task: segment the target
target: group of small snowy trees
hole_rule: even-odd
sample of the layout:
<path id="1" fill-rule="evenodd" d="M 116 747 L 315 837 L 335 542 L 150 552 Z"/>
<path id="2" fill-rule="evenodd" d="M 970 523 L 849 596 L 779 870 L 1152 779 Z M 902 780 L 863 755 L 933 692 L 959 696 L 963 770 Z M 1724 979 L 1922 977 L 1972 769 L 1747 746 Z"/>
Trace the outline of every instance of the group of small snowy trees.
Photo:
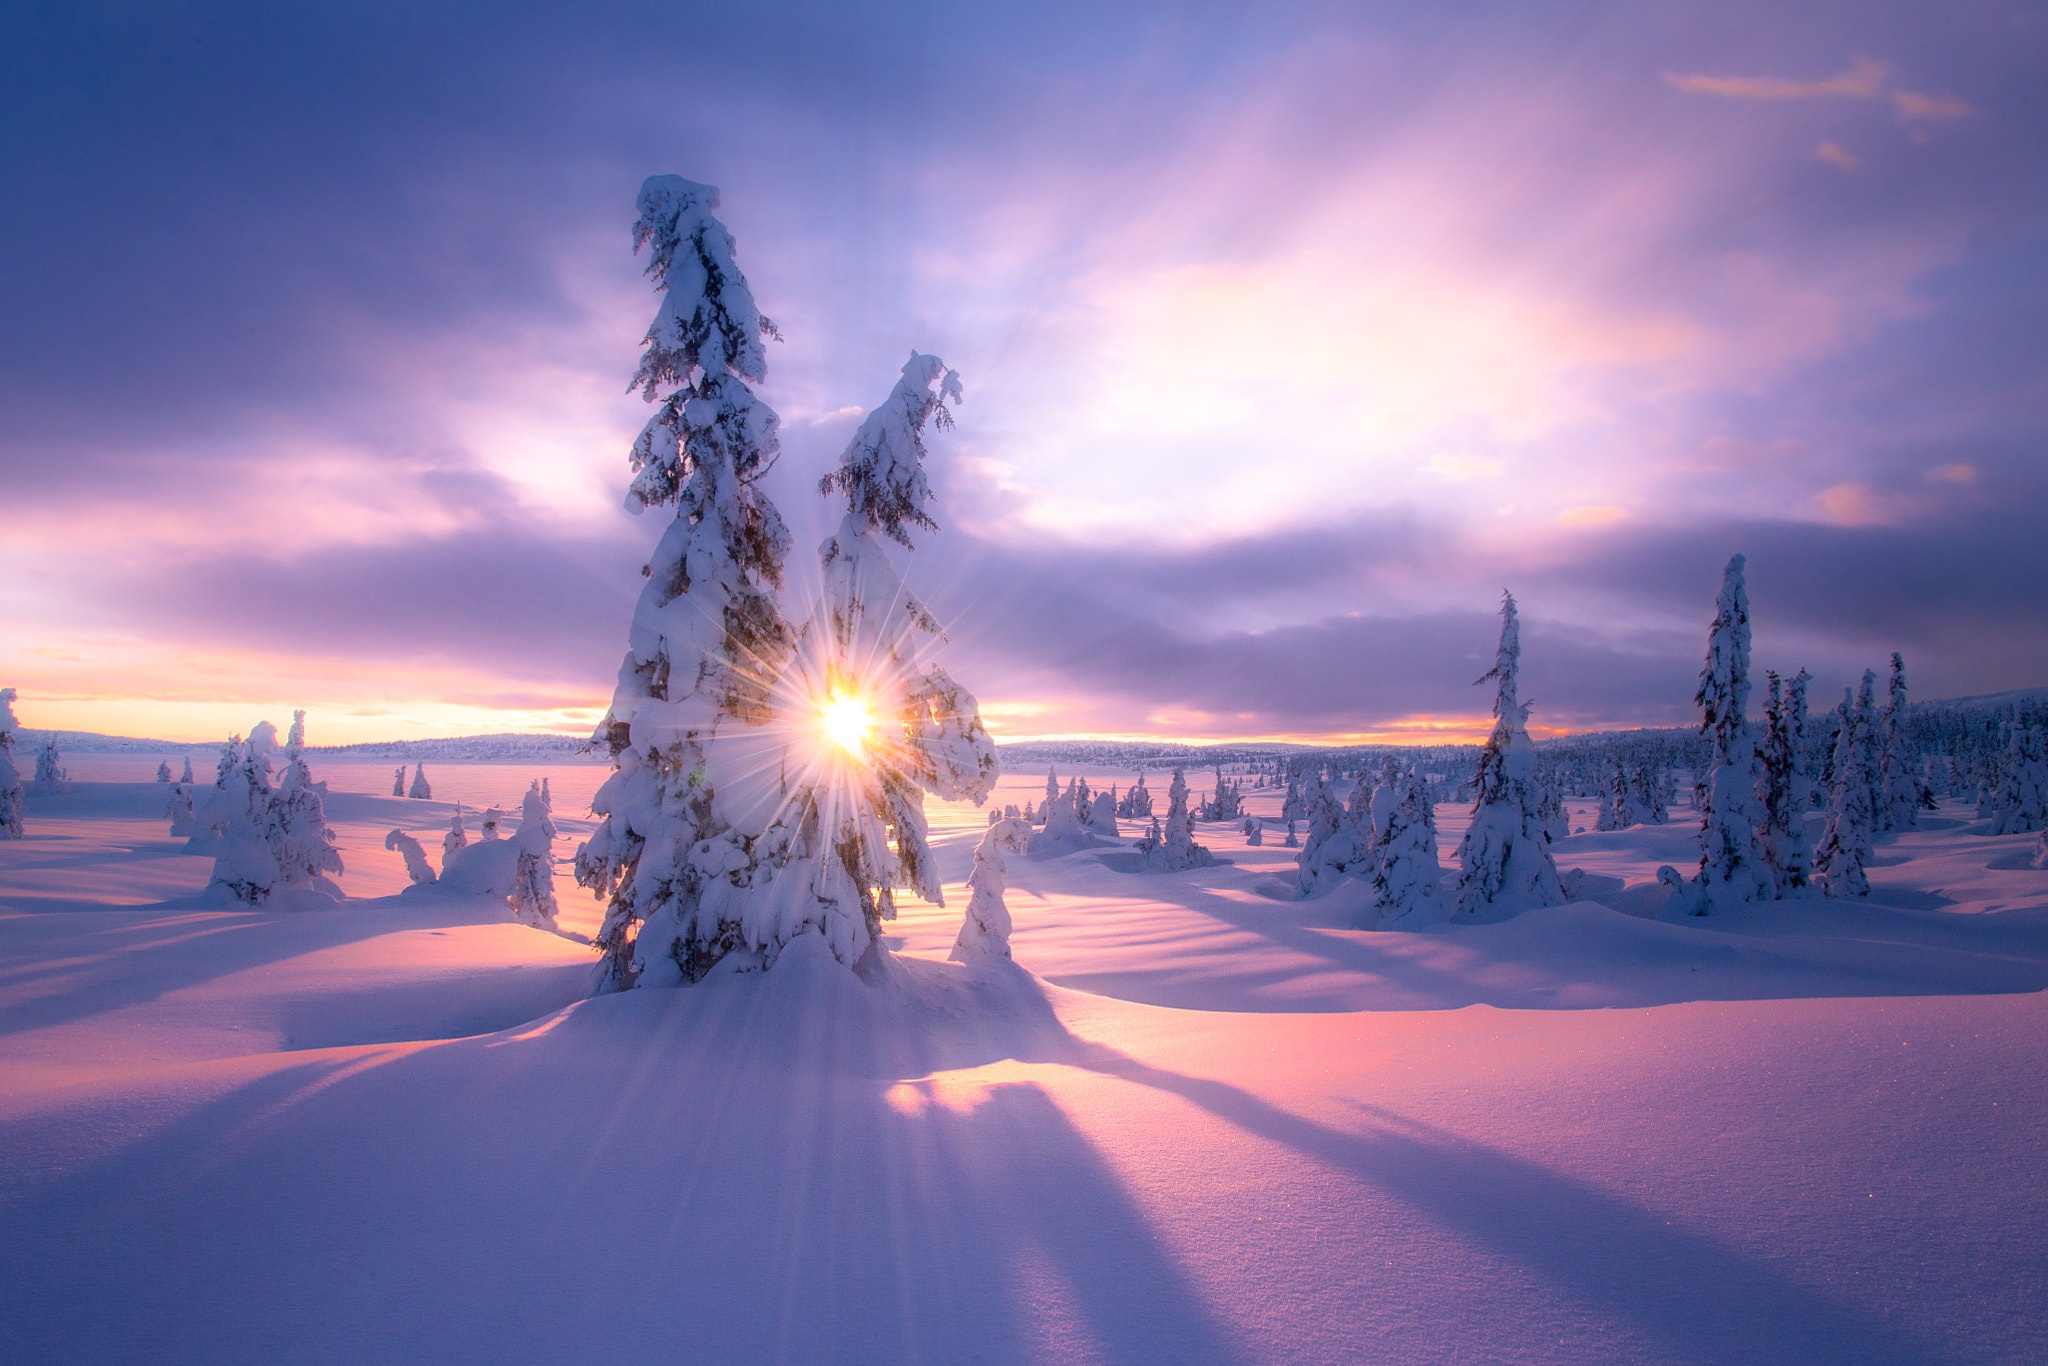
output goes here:
<path id="1" fill-rule="evenodd" d="M 799 937 L 815 936 L 847 967 L 878 967 L 896 887 L 940 900 L 922 809 L 923 795 L 982 801 L 994 785 L 997 758 L 972 696 L 919 653 L 940 625 L 895 574 L 880 538 L 911 546 L 910 529 L 935 530 L 923 468 L 925 427 L 948 425 L 960 378 L 935 357 L 913 353 L 888 399 L 868 414 L 820 490 L 844 496 L 845 517 L 820 550 L 823 590 L 807 625 L 793 628 L 779 601 L 790 537 L 760 481 L 779 451 L 778 418 L 752 391 L 765 375 L 764 339 L 778 335 L 753 302 L 711 187 L 660 175 L 642 185 L 633 236 L 663 297 L 631 386 L 658 406 L 633 446 L 629 509 L 672 505 L 676 513 L 649 560 L 613 702 L 597 733 L 616 766 L 592 803 L 600 826 L 576 854 L 577 880 L 607 903 L 598 943 L 601 990 L 696 981 L 715 968 L 766 969 Z"/>
<path id="2" fill-rule="evenodd" d="M 214 786 L 194 795 L 184 783 L 174 787 L 170 813 L 175 835 L 182 825 L 190 830 L 185 852 L 214 856 L 208 894 L 243 904 L 262 906 L 283 892 L 308 892 L 339 900 L 342 894 L 332 878 L 343 874 L 343 864 L 324 814 L 325 784 L 314 782 L 305 759 L 304 711 L 297 711 L 285 742 L 280 746 L 274 726 L 265 720 L 252 730 L 247 740 L 232 736 L 223 750 Z M 276 771 L 280 757 L 285 767 L 281 778 Z"/>
<path id="3" fill-rule="evenodd" d="M 395 769 L 392 796 L 423 800 L 432 800 L 432 788 L 424 773 L 424 763 L 420 763 L 415 766 L 413 778 L 409 788 L 406 781 L 406 769 L 402 763 Z"/>
<path id="4" fill-rule="evenodd" d="M 470 843 L 459 805 L 443 838 L 443 867 L 437 875 L 417 837 L 396 828 L 386 834 L 385 847 L 400 853 L 413 887 L 432 887 L 461 895 L 503 897 L 514 918 L 536 928 L 555 930 L 558 906 L 553 887 L 553 842 L 558 833 L 552 818 L 552 799 L 545 779 L 533 780 L 522 800 L 520 823 L 510 839 L 500 837 L 501 814 L 494 806 L 483 815 L 480 841 Z"/>
<path id="5" fill-rule="evenodd" d="M 1886 705 L 1877 707 L 1875 671 L 1865 671 L 1859 690 L 1845 695 L 1835 714 L 1823 835 L 1816 848 L 1805 826 L 1816 788 L 1805 760 L 1808 675 L 1803 670 L 1788 680 L 1770 671 L 1761 736 L 1745 715 L 1750 684 L 1750 622 L 1744 556 L 1736 554 L 1726 566 L 1696 700 L 1702 710 L 1701 732 L 1711 741 L 1711 763 L 1701 783 L 1701 859 L 1697 875 L 1687 880 L 1666 867 L 1659 878 L 1674 889 L 1666 913 L 1703 915 L 1740 905 L 1815 894 L 1852 897 L 1867 895 L 1873 839 L 1882 832 L 1911 828 L 1933 798 L 1916 767 L 1906 735 L 1908 699 L 1903 657 L 1893 653 Z"/>

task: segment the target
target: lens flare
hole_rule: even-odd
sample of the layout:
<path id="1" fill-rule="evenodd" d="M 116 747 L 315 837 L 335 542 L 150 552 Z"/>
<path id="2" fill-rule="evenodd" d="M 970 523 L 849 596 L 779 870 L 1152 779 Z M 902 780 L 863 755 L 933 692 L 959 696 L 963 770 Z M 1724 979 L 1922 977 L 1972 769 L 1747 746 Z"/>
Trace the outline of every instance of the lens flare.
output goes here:
<path id="1" fill-rule="evenodd" d="M 861 754 L 874 725 L 873 710 L 867 698 L 856 693 L 835 692 L 822 703 L 821 714 L 826 735 L 833 744 L 849 754 L 857 756 Z"/>

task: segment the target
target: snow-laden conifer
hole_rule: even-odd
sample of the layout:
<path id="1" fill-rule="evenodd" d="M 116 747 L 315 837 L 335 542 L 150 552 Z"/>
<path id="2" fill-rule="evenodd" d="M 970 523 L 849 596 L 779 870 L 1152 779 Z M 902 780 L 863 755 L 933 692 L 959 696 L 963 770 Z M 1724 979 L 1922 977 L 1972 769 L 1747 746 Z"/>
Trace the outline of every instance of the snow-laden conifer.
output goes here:
<path id="1" fill-rule="evenodd" d="M 968 962 L 991 959 L 1009 960 L 1011 956 L 1009 941 L 1013 923 L 1005 902 L 1007 865 L 1005 855 L 1021 847 L 1030 830 L 1016 817 L 1003 817 L 990 823 L 974 852 L 972 869 L 967 879 L 969 900 L 962 926 L 949 956 L 955 961 Z"/>
<path id="2" fill-rule="evenodd" d="M 189 787 L 194 784 L 195 780 L 189 754 L 183 761 L 182 777 L 178 781 Z"/>
<path id="3" fill-rule="evenodd" d="M 1336 887 L 1349 869 L 1363 859 L 1343 807 L 1318 768 L 1304 779 L 1305 828 L 1300 852 L 1297 857 L 1297 887 L 1303 897 L 1319 895 Z"/>
<path id="4" fill-rule="evenodd" d="M 394 784 L 391 795 L 395 797 L 404 798 L 406 790 L 406 771 L 405 766 L 401 764 L 395 769 Z"/>
<path id="5" fill-rule="evenodd" d="M 387 850 L 394 850 L 400 853 L 410 882 L 414 885 L 432 885 L 436 880 L 436 873 L 427 858 L 424 850 L 418 839 L 403 830 L 393 829 L 387 833 L 384 843 Z"/>
<path id="6" fill-rule="evenodd" d="M 66 787 L 68 774 L 61 762 L 61 757 L 55 737 L 51 736 L 38 755 L 35 776 L 35 784 L 39 790 L 52 792 L 61 791 Z"/>
<path id="7" fill-rule="evenodd" d="M 1761 775 L 1754 733 L 1746 717 L 1750 662 L 1750 623 L 1742 554 L 1734 555 L 1726 567 L 1695 700 L 1702 710 L 1701 734 L 1711 743 L 1712 756 L 1705 781 L 1697 894 L 1687 909 L 1703 915 L 1722 908 L 1774 899 L 1776 889 L 1758 839 L 1766 818 L 1757 796 Z"/>
<path id="8" fill-rule="evenodd" d="M 1249 847 L 1260 847 L 1263 843 L 1263 823 L 1257 816 L 1246 816 L 1242 828 Z"/>
<path id="9" fill-rule="evenodd" d="M 168 784 L 173 780 L 168 760 L 160 761 L 156 776 L 156 782 Z"/>
<path id="10" fill-rule="evenodd" d="M 1182 769 L 1175 767 L 1168 792 L 1168 811 L 1163 826 L 1155 820 L 1156 842 L 1143 849 L 1147 870 L 1157 872 L 1172 872 L 1209 865 L 1214 861 L 1210 851 L 1194 840 L 1189 811 L 1189 791 Z"/>
<path id="11" fill-rule="evenodd" d="M 448 831 L 444 834 L 442 844 L 444 868 L 448 859 L 469 843 L 461 812 L 460 803 L 451 817 Z"/>
<path id="12" fill-rule="evenodd" d="M 163 814 L 169 821 L 169 834 L 173 837 L 189 838 L 195 833 L 196 811 L 192 786 L 188 783 L 172 783 Z"/>
<path id="13" fill-rule="evenodd" d="M 902 582 L 881 538 L 911 546 L 909 528 L 935 529 L 923 467 L 925 427 L 951 425 L 946 401 L 961 399 L 960 377 L 936 357 L 913 352 L 887 398 L 868 414 L 819 489 L 844 496 L 847 509 L 837 531 L 821 545 L 822 592 L 777 695 L 777 706 L 793 714 L 832 718 L 854 708 L 865 721 L 857 744 L 831 743 L 821 726 L 806 726 L 798 759 L 789 762 L 790 797 L 771 834 L 784 853 L 767 894 L 746 910 L 732 946 L 765 967 L 799 934 L 820 933 L 840 963 L 864 969 L 884 956 L 880 925 L 895 916 L 895 890 L 905 888 L 932 904 L 943 905 L 941 880 L 928 843 L 924 797 L 982 802 L 998 778 L 997 756 L 972 695 L 923 654 L 944 636 L 936 618 Z M 1048 775 L 1062 834 L 1089 843 L 1080 826 L 1082 785 L 1061 793 Z"/>
<path id="14" fill-rule="evenodd" d="M 1442 923 L 1450 919 L 1450 908 L 1443 895 L 1434 811 L 1426 786 L 1418 774 L 1411 772 L 1398 782 L 1399 797 L 1393 805 L 1374 856 L 1370 882 L 1379 930 L 1414 930 Z"/>
<path id="15" fill-rule="evenodd" d="M 1924 795 L 1906 732 L 1908 697 L 1902 654 L 1893 651 L 1886 704 L 1880 716 L 1877 739 L 1879 758 L 1876 786 L 1878 829 L 1887 831 L 1917 828 Z"/>
<path id="16" fill-rule="evenodd" d="M 1816 854 L 1819 883 L 1830 897 L 1857 897 L 1869 894 L 1869 884 L 1866 869 L 1871 858 L 1874 823 L 1872 776 L 1869 769 L 1871 708 L 1851 706 L 1845 692 L 1843 711 L 1847 722 L 1840 731 L 1835 752 L 1834 774 L 1824 833 Z M 1866 693 L 1873 679 L 1865 674 Z"/>
<path id="17" fill-rule="evenodd" d="M 1990 834 L 2021 833 L 2048 829 L 2048 741 L 2039 727 L 2016 721 L 2009 729 L 2006 747 L 1993 789 Z"/>
<path id="18" fill-rule="evenodd" d="M 197 811 L 188 851 L 211 853 L 215 861 L 208 887 L 209 894 L 249 905 L 263 905 L 283 891 L 316 892 L 337 900 L 343 895 L 332 879 L 343 872 L 343 864 L 324 814 L 325 785 L 314 781 L 303 758 L 303 740 L 289 756 L 281 782 L 277 781 L 273 759 L 281 753 L 274 727 L 265 721 L 253 729 L 247 742 L 230 740 L 217 781 Z"/>
<path id="19" fill-rule="evenodd" d="M 1761 782 L 1758 797 L 1766 813 L 1761 849 L 1771 868 L 1778 896 L 1788 898 L 1811 894 L 1813 886 L 1813 852 L 1806 827 L 1811 783 L 1804 769 L 1804 731 L 1808 674 L 1803 670 L 1786 685 L 1775 671 L 1767 672 L 1768 690 L 1765 711 L 1765 737 L 1761 753 Z"/>
<path id="20" fill-rule="evenodd" d="M 1152 796 L 1146 786 L 1144 772 L 1140 770 L 1134 785 L 1126 791 L 1117 811 L 1118 817 L 1135 820 L 1149 820 L 1153 814 Z"/>
<path id="21" fill-rule="evenodd" d="M 19 769 L 14 758 L 14 744 L 19 725 L 12 707 L 18 694 L 14 687 L 0 688 L 0 839 L 21 839 L 24 833 L 25 799 Z"/>
<path id="22" fill-rule="evenodd" d="M 512 839 L 516 852 L 513 887 L 508 896 L 508 903 L 515 919 L 534 928 L 555 929 L 558 907 L 553 887 L 553 842 L 557 833 L 538 781 L 532 783 L 522 800 L 521 822 Z"/>
<path id="23" fill-rule="evenodd" d="M 778 417 L 751 392 L 765 374 L 764 338 L 773 334 L 735 262 L 733 237 L 715 217 L 717 189 L 672 176 L 655 176 L 640 188 L 632 240 L 650 251 L 648 270 L 663 298 L 630 387 L 658 406 L 633 447 L 629 509 L 674 505 L 675 515 L 647 564 L 613 701 L 595 736 L 613 756 L 615 771 L 592 800 L 599 827 L 576 854 L 576 879 L 607 903 L 598 937 L 600 990 L 694 979 L 747 939 L 737 907 L 779 853 L 758 843 L 780 803 L 779 775 L 759 771 L 766 747 L 751 732 L 769 722 L 769 692 L 791 653 L 794 636 L 776 601 L 789 541 L 781 517 L 757 482 L 779 452 Z"/>
<path id="24" fill-rule="evenodd" d="M 1457 852 L 1461 868 L 1453 909 L 1462 918 L 1495 918 L 1527 909 L 1563 904 L 1566 898 L 1549 850 L 1533 791 L 1534 750 L 1526 731 L 1528 706 L 1518 699 L 1519 627 L 1517 606 L 1511 594 L 1503 593 L 1501 632 L 1494 665 L 1474 686 L 1495 680 L 1494 727 L 1479 756 L 1472 820 Z"/>
<path id="25" fill-rule="evenodd" d="M 408 799 L 417 799 L 430 800 L 432 795 L 431 786 L 425 775 L 423 762 L 416 766 L 413 779 L 407 793 Z"/>

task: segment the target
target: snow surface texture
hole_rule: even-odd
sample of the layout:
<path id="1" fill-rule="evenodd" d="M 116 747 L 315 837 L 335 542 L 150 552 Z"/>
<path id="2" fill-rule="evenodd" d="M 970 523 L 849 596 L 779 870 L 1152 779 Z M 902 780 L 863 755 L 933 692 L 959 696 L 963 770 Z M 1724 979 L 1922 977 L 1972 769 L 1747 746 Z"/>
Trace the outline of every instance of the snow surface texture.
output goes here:
<path id="1" fill-rule="evenodd" d="M 1311 901 L 1294 896 L 1295 859 L 1219 823 L 1196 832 L 1230 861 L 1162 877 L 1118 874 L 1110 847 L 1006 864 L 1011 962 L 950 963 L 986 811 L 934 803 L 930 843 L 951 910 L 904 903 L 885 979 L 867 983 L 801 943 L 775 972 L 586 1000 L 590 947 L 513 921 L 502 898 L 414 894 L 387 831 L 443 832 L 453 803 L 388 798 L 388 765 L 326 799 L 352 898 L 319 915 L 201 904 L 210 864 L 166 835 L 151 754 L 126 779 L 30 796 L 26 838 L 0 846 L 0 1322 L 18 1361 L 751 1360 L 887 1362 L 2036 1361 L 2048 1358 L 2048 1059 L 2048 885 L 2037 832 L 1994 836 L 1957 801 L 1875 841 L 1868 900 L 1800 899 L 1663 924 L 1654 869 L 1696 850 L 1697 814 L 1558 844 L 1566 884 L 1601 897 L 1416 934 L 1357 930 L 1374 889 L 1356 878 Z M 534 770 L 482 780 L 444 767 L 438 785 L 511 808 Z M 561 767 L 552 819 L 571 840 L 590 830 Z M 564 896 L 564 929 L 594 931 L 598 907 Z M 1280 824 L 1278 791 L 1249 791 L 1250 814 Z M 635 1308 L 648 1296 L 703 1307 L 683 1319 Z M 1463 835 L 1468 807 L 1437 808 L 1446 845 Z M 1020 807 L 1040 784 L 1020 777 L 994 794 Z M 1595 802 L 1574 801 L 1573 827 L 1594 825 Z"/>

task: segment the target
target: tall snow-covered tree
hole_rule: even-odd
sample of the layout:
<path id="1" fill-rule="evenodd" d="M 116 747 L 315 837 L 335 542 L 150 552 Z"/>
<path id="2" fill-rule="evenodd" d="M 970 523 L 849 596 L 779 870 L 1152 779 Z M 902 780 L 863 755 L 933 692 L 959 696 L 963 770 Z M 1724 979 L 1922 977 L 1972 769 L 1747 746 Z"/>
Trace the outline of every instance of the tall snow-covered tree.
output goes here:
<path id="1" fill-rule="evenodd" d="M 1923 790 L 1906 732 L 1908 704 L 1907 689 L 1902 654 L 1893 651 L 1886 707 L 1881 712 L 1877 740 L 1879 759 L 1876 786 L 1878 829 L 1890 831 L 1917 827 L 1922 804 Z"/>
<path id="2" fill-rule="evenodd" d="M 1774 885 L 1780 898 L 1810 895 L 1813 885 L 1813 853 L 1806 826 L 1811 784 L 1804 767 L 1804 730 L 1808 674 L 1803 670 L 1786 684 L 1775 671 L 1767 673 L 1768 685 L 1758 798 L 1766 814 L 1760 849 L 1771 867 Z"/>
<path id="3" fill-rule="evenodd" d="M 1466 919 L 1504 915 L 1527 909 L 1562 904 L 1567 900 L 1551 856 L 1533 788 L 1534 752 L 1526 730 L 1528 706 L 1518 699 L 1519 639 L 1518 609 L 1511 594 L 1503 593 L 1502 626 L 1494 666 L 1474 684 L 1496 681 L 1495 725 L 1479 756 L 1472 820 L 1458 850 L 1461 872 L 1453 904 L 1457 915 Z"/>
<path id="4" fill-rule="evenodd" d="M 1719 908 L 1774 899 L 1775 887 L 1758 838 L 1766 818 L 1756 796 L 1761 777 L 1754 733 L 1746 717 L 1750 662 L 1750 629 L 1744 555 L 1737 553 L 1726 567 L 1695 700 L 1702 710 L 1701 734 L 1711 742 L 1712 756 L 1705 783 L 1701 833 L 1701 860 L 1690 911 L 1705 915 Z"/>
<path id="5" fill-rule="evenodd" d="M 172 776 L 168 761 L 164 760 L 159 762 L 156 778 L 156 782 L 168 784 L 172 781 Z"/>
<path id="6" fill-rule="evenodd" d="M 775 697 L 779 711 L 811 722 L 798 727 L 786 806 L 775 824 L 783 861 L 764 904 L 747 920 L 742 946 L 764 967 L 801 933 L 821 933 L 840 963 L 863 968 L 883 955 L 880 925 L 895 916 L 895 889 L 907 888 L 928 902 L 943 905 L 942 885 L 928 842 L 924 797 L 982 802 L 992 789 L 1000 768 L 974 698 L 924 653 L 944 636 L 938 621 L 901 580 L 882 543 L 883 536 L 914 549 L 909 529 L 935 530 L 924 468 L 926 425 L 951 425 L 946 401 L 961 399 L 960 378 L 936 357 L 913 352 L 888 397 L 866 416 L 819 490 L 844 495 L 847 509 L 838 529 L 820 548 L 823 592 Z M 1049 774 L 1050 802 L 1081 840 L 1078 785 L 1062 794 Z"/>
<path id="7" fill-rule="evenodd" d="M 1851 705 L 1845 693 L 1843 712 L 1847 722 L 1840 730 L 1835 751 L 1834 774 L 1824 832 L 1816 857 L 1820 883 L 1827 896 L 1854 897 L 1868 895 L 1869 885 L 1866 869 L 1873 853 L 1871 845 L 1875 819 L 1872 778 L 1869 766 L 1871 709 Z M 1866 673 L 1865 682 L 1867 692 L 1872 677 Z"/>
<path id="8" fill-rule="evenodd" d="M 68 775 L 61 763 L 61 757 L 55 737 L 51 736 L 46 742 L 37 759 L 35 782 L 39 790 L 60 791 L 65 787 Z"/>
<path id="9" fill-rule="evenodd" d="M 769 693 L 793 651 L 794 635 L 776 600 L 790 541 L 782 519 L 758 482 L 779 452 L 778 417 L 749 387 L 765 377 L 764 339 L 773 335 L 735 261 L 733 237 L 715 216 L 717 189 L 673 176 L 655 176 L 642 184 L 632 238 L 663 298 L 630 387 L 658 406 L 633 446 L 629 510 L 673 505 L 676 513 L 649 560 L 611 707 L 595 736 L 612 754 L 616 769 L 592 801 L 600 825 L 576 854 L 577 881 L 608 903 L 597 941 L 600 990 L 693 980 L 749 939 L 742 903 L 780 853 L 760 843 L 780 805 L 779 776 L 761 771 L 767 749 L 753 733 L 770 722 Z"/>
<path id="10" fill-rule="evenodd" d="M 0 839 L 19 839 L 24 833 L 25 799 L 19 771 L 14 758 L 14 740 L 19 727 L 12 706 L 18 694 L 14 687 L 0 688 Z"/>

